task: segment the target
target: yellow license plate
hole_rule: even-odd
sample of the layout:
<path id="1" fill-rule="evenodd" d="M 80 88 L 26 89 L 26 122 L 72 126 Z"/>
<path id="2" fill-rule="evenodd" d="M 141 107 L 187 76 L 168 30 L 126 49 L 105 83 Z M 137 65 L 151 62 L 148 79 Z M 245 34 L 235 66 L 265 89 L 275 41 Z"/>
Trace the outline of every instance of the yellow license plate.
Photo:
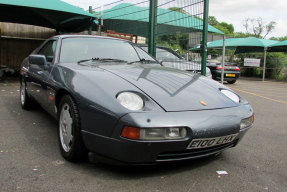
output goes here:
<path id="1" fill-rule="evenodd" d="M 235 77 L 235 74 L 226 74 L 226 77 Z"/>

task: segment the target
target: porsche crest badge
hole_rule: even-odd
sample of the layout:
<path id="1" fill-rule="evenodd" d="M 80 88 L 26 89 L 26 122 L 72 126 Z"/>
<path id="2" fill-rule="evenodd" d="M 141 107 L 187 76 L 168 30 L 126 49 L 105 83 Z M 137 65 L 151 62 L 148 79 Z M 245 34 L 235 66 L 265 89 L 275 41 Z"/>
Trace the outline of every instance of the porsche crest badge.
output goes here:
<path id="1" fill-rule="evenodd" d="M 207 106 L 207 103 L 204 101 L 200 101 L 200 104 L 204 105 L 202 106 Z"/>

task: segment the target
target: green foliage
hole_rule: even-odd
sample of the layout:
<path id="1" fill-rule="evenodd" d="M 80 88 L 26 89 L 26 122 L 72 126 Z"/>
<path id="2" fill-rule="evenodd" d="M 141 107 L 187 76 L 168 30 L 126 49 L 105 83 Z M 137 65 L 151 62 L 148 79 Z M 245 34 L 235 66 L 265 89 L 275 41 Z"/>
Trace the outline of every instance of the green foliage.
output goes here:
<path id="1" fill-rule="evenodd" d="M 262 69 L 264 58 L 264 53 L 240 53 L 242 54 L 237 54 L 237 57 L 241 59 L 235 62 L 241 67 L 241 74 L 242 76 L 255 77 L 262 77 L 262 73 L 263 73 Z M 287 55 L 284 53 L 269 53 L 267 54 L 266 67 L 266 75 L 265 73 L 266 78 L 270 78 L 280 80 L 284 79 L 285 77 L 283 70 L 286 69 L 287 65 Z M 256 58 L 261 60 L 261 68 L 254 68 L 244 67 L 244 58 Z"/>
<path id="2" fill-rule="evenodd" d="M 261 71 L 260 68 L 256 68 L 255 71 L 256 76 L 260 77 L 259 76 L 261 75 Z"/>
<path id="3" fill-rule="evenodd" d="M 213 16 L 209 16 L 208 19 L 208 24 L 214 26 L 218 24 L 219 23 L 215 17 Z"/>
<path id="4" fill-rule="evenodd" d="M 216 28 L 223 32 L 228 36 L 233 36 L 234 32 L 234 26 L 231 24 L 229 24 L 225 22 L 220 22 L 213 16 L 209 16 L 208 20 L 208 24 L 211 25 Z"/>
<path id="5" fill-rule="evenodd" d="M 233 37 L 236 38 L 243 38 L 250 37 L 254 37 L 258 38 L 258 36 L 254 34 L 248 33 L 239 32 L 235 32 Z"/>
<path id="6" fill-rule="evenodd" d="M 171 7 L 167 9 L 169 9 L 169 10 L 181 13 L 189 15 L 190 14 L 183 9 L 184 8 L 175 7 Z"/>
<path id="7" fill-rule="evenodd" d="M 287 76 L 283 71 L 287 69 L 287 54 L 283 53 L 268 53 L 267 58 L 267 63 L 266 78 L 271 78 L 279 80 L 286 78 Z M 157 41 L 158 45 L 166 46 L 174 50 L 178 49 L 180 53 L 184 53 L 188 48 L 188 41 L 189 37 L 188 33 L 178 33 L 180 34 L 165 35 L 157 37 Z M 227 36 L 232 37 L 238 38 L 253 37 L 262 38 L 261 34 L 257 34 L 246 31 L 246 33 L 242 32 L 234 32 L 234 28 L 232 24 L 229 24 L 225 22 L 220 22 L 213 16 L 208 17 L 208 23 L 213 26 L 225 33 Z M 262 77 L 262 68 L 249 68 L 243 66 L 244 58 L 256 58 L 261 59 L 261 66 L 263 66 L 263 59 L 264 55 L 262 51 L 262 53 L 251 53 L 237 54 L 236 57 L 241 59 L 235 61 L 241 68 L 241 74 L 244 76 Z M 222 55 L 222 49 L 208 49 L 208 54 L 214 58 Z M 226 55 L 230 55 L 230 62 L 235 62 L 233 61 L 235 49 L 226 49 Z M 174 7 L 169 9 L 171 10 L 187 14 L 184 10 L 179 8 Z M 287 36 L 278 38 L 273 36 L 271 39 L 276 40 L 287 40 Z M 271 31 L 275 25 L 274 23 L 271 23 L 269 27 L 270 27 Z M 262 29 L 258 29 L 259 31 Z"/>
<path id="8" fill-rule="evenodd" d="M 259 38 L 263 38 L 273 30 L 274 30 L 276 23 L 274 22 L 270 22 L 266 25 L 264 25 L 262 18 L 252 19 L 249 18 L 245 20 L 243 24 L 246 29 L 246 32 L 234 32 L 233 24 L 228 24 L 224 22 L 218 22 L 214 16 L 209 16 L 209 24 L 224 32 L 227 36 L 237 38 L 255 37 Z M 267 57 L 266 68 L 267 66 L 266 73 L 266 78 L 271 78 L 280 80 L 287 77 L 286 73 L 284 76 L 284 68 L 286 72 L 287 64 L 287 53 L 268 53 Z M 262 53 L 251 53 L 237 54 L 236 57 L 241 58 L 235 62 L 241 67 L 241 74 L 244 76 L 262 77 L 262 72 L 263 74 L 262 68 L 249 68 L 243 66 L 244 58 L 257 58 L 261 60 L 261 66 L 263 66 L 264 55 L 262 51 Z M 222 55 L 222 49 L 209 49 L 207 53 L 213 56 L 211 57 L 216 57 Z M 226 55 L 230 56 L 230 61 L 233 59 L 235 50 L 226 49 Z M 287 36 L 283 37 L 278 37 L 280 38 L 273 37 L 270 39 L 275 40 L 287 40 Z M 262 35 L 265 31 L 265 35 L 263 37 Z M 252 27 L 252 30 L 249 29 Z"/>
<path id="9" fill-rule="evenodd" d="M 287 40 L 287 36 L 283 36 L 285 37 L 272 37 L 269 39 L 273 40 L 277 40 L 282 41 Z"/>
<path id="10" fill-rule="evenodd" d="M 159 45 L 166 46 L 174 50 L 178 49 L 181 53 L 187 50 L 188 48 L 188 37 L 189 37 L 188 33 L 180 33 L 182 34 L 167 35 L 159 36 L 157 39 L 157 44 Z"/>
<path id="11" fill-rule="evenodd" d="M 188 48 L 189 34 L 187 33 L 180 33 L 178 34 L 164 35 L 157 37 L 157 44 L 160 45 L 168 47 L 174 50 L 178 49 L 181 53 L 185 52 Z M 170 7 L 169 10 L 178 12 L 189 15 L 184 9 L 177 7 Z"/>

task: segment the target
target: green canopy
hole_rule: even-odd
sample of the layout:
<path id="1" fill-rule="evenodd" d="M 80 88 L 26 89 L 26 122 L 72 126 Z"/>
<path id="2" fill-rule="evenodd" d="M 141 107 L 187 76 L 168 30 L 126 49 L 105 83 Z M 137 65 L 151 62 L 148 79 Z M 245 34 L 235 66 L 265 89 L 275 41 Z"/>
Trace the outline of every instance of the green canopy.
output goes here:
<path id="1" fill-rule="evenodd" d="M 287 40 L 283 41 L 282 41 L 275 44 L 271 46 L 268 50 L 270 52 L 286 52 L 287 50 Z"/>
<path id="2" fill-rule="evenodd" d="M 127 3 L 122 3 L 117 5 L 110 9 L 105 10 L 101 12 L 97 12 L 96 15 L 97 17 L 101 17 L 103 20 L 104 29 L 113 30 L 117 32 L 123 33 L 127 33 L 141 36 L 148 37 L 148 33 L 149 25 L 148 26 L 149 18 L 149 7 L 142 7 Z M 187 32 L 202 31 L 203 23 L 201 20 L 182 13 L 160 8 L 158 8 L 157 13 L 157 33 L 159 36 L 161 35 L 179 32 Z M 223 34 L 221 31 L 209 25 L 207 30 L 214 33 Z"/>
<path id="3" fill-rule="evenodd" d="M 236 53 L 253 52 L 263 52 L 264 50 L 264 48 L 266 48 L 270 47 L 275 44 L 279 42 L 278 41 L 265 39 L 260 39 L 253 37 L 250 37 L 246 38 L 232 38 L 226 39 L 225 43 L 225 47 L 234 48 L 236 48 Z M 223 40 L 216 40 L 218 41 L 213 41 L 208 43 L 207 46 L 207 48 L 222 48 L 223 44 Z M 199 46 L 193 47 L 195 48 L 190 49 L 191 51 L 200 49 L 199 48 Z"/>
<path id="4" fill-rule="evenodd" d="M 28 24 L 46 27 L 53 28 L 62 31 L 76 32 L 81 31 L 87 28 L 94 21 L 94 16 L 83 10 L 79 8 L 59 0 L 0 0 L 0 22 L 6 22 L 17 23 Z"/>
<path id="5" fill-rule="evenodd" d="M 264 52 L 263 72 L 263 82 L 265 79 L 266 59 L 267 51 L 269 51 L 270 47 L 274 46 L 279 41 L 264 39 L 260 39 L 253 37 L 250 37 L 246 38 L 234 38 L 226 39 L 225 42 L 225 47 L 233 48 L 237 48 L 236 49 L 235 53 L 239 53 L 256 52 Z M 207 48 L 223 48 L 223 40 L 219 40 L 208 43 Z M 189 50 L 193 51 L 198 51 L 200 47 L 198 46 L 197 46 Z M 225 55 L 223 53 L 223 59 Z"/>
<path id="6" fill-rule="evenodd" d="M 278 41 L 271 40 L 265 39 L 260 39 L 253 37 L 249 37 L 247 38 L 232 38 L 226 39 L 225 46 L 228 47 L 269 47 L 274 44 L 278 42 Z M 215 41 L 208 43 L 208 48 L 215 48 L 222 47 L 223 43 L 223 40 L 219 40 Z"/>

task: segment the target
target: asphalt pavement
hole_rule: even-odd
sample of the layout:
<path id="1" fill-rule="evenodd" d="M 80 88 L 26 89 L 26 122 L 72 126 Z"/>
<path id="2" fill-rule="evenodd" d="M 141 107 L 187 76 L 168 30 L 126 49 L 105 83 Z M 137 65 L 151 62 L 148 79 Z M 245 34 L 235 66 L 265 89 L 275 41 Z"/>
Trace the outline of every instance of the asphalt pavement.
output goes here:
<path id="1" fill-rule="evenodd" d="M 60 154 L 57 138 L 57 122 L 39 107 L 29 111 L 23 111 L 20 106 L 19 99 L 19 83 L 14 80 L 0 80 L 0 192 L 20 191 L 26 192 L 67 191 L 72 192 L 77 191 L 86 192 L 84 191 L 111 192 L 115 191 L 132 192 L 188 192 L 197 191 L 220 192 L 265 191 L 282 192 L 287 191 L 287 90 L 287 82 L 265 82 L 241 79 L 233 85 L 225 84 L 236 91 L 250 102 L 255 112 L 255 125 L 245 136 L 239 146 L 227 150 L 218 156 L 183 162 L 152 166 L 136 167 L 121 167 L 88 162 L 70 163 L 64 160 Z M 221 175 L 216 171 L 225 171 Z"/>

